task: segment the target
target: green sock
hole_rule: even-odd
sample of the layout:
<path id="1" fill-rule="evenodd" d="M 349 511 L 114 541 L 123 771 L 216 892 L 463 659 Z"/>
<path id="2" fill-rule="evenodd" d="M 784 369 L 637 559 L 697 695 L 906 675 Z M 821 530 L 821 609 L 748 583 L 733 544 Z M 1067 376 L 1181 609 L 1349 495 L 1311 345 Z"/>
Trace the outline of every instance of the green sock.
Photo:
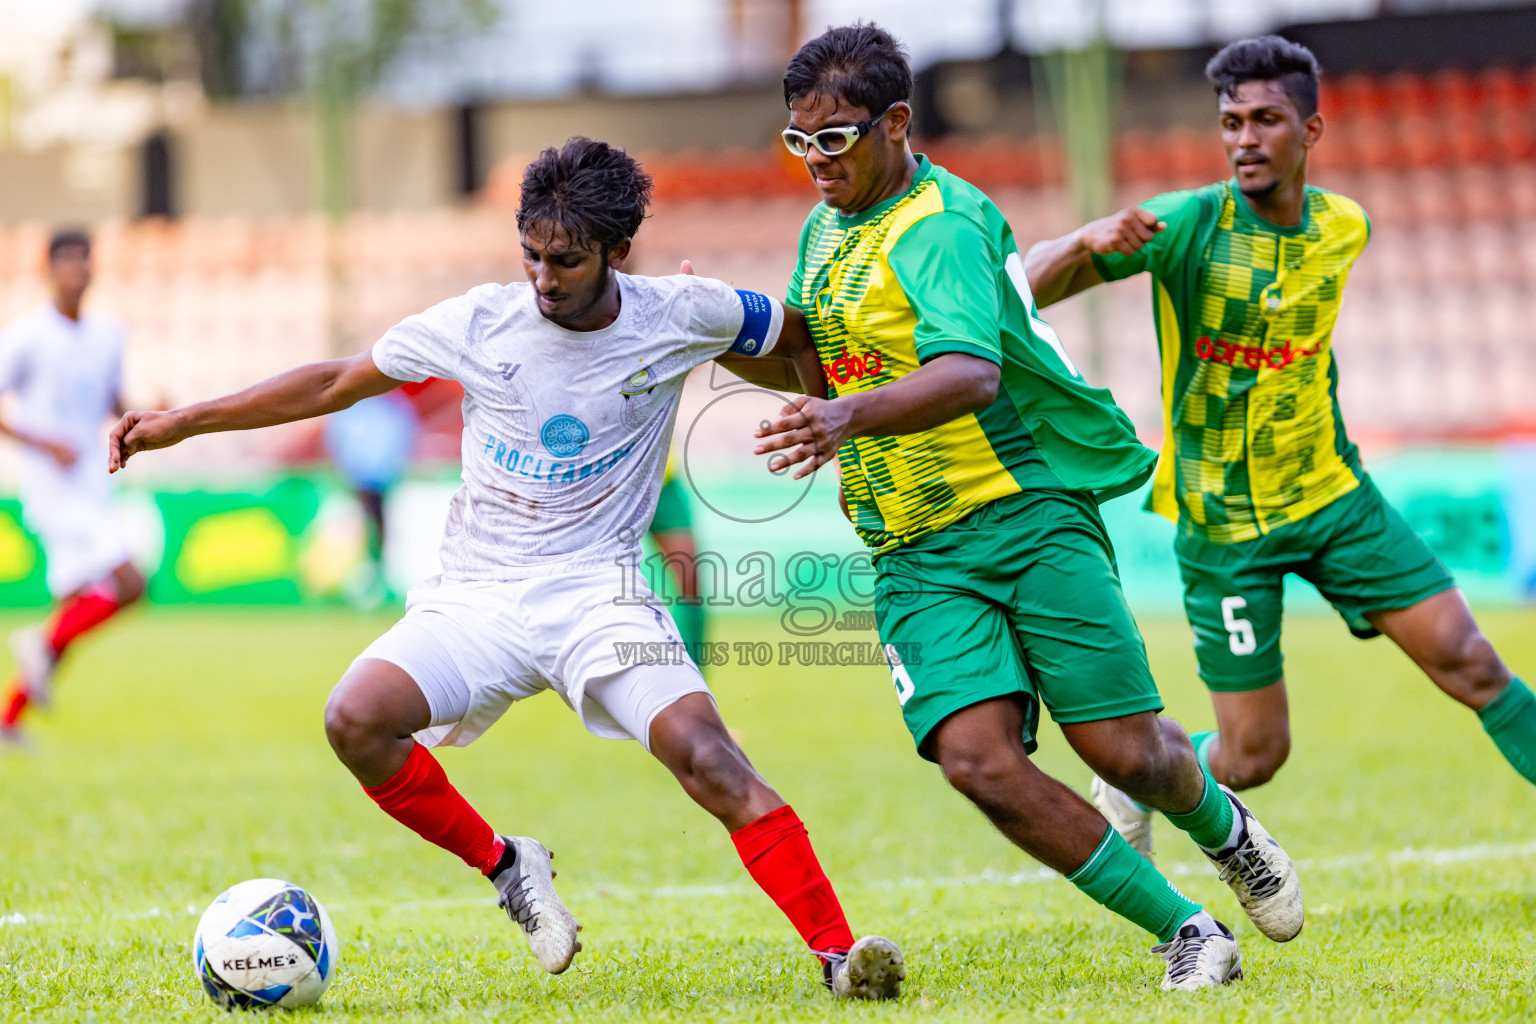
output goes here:
<path id="1" fill-rule="evenodd" d="M 1192 734 L 1190 738 L 1194 748 L 1196 756 L 1205 773 L 1209 776 L 1211 772 L 1209 759 L 1211 746 L 1220 733 L 1216 730 L 1209 730 Z"/>
<path id="2" fill-rule="evenodd" d="M 1068 876 L 1068 880 L 1096 902 L 1157 936 L 1160 943 L 1172 940 L 1181 925 L 1203 909 L 1176 889 L 1158 870 L 1123 839 L 1113 827 L 1109 827 L 1097 848 L 1084 864 Z"/>
<path id="3" fill-rule="evenodd" d="M 1483 727 L 1508 762 L 1528 781 L 1536 783 L 1536 696 L 1520 678 L 1515 678 L 1501 693 L 1478 712 Z"/>
<path id="4" fill-rule="evenodd" d="M 1207 770 L 1202 765 L 1205 787 L 1202 798 L 1195 808 L 1188 812 L 1179 814 L 1165 812 L 1165 817 L 1177 827 L 1189 834 L 1194 841 L 1204 849 L 1216 852 L 1228 846 L 1235 821 L 1235 808 Z"/>

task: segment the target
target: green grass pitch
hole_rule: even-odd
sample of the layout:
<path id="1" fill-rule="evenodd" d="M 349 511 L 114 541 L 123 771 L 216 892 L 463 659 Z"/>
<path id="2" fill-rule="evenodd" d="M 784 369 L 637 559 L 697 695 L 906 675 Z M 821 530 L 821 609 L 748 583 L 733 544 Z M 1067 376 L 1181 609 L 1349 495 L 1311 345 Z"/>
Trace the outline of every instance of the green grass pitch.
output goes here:
<path id="1" fill-rule="evenodd" d="M 519 706 L 474 747 L 442 753 L 448 772 L 498 829 L 535 835 L 557 852 L 564 898 L 584 925 L 586 950 L 564 977 L 544 976 L 478 876 L 377 812 L 329 752 L 320 723 L 326 692 L 354 655 L 390 620 L 338 612 L 152 611 L 136 615 L 84 643 L 62 677 L 57 710 L 38 724 L 33 754 L 0 758 L 0 1018 L 7 1020 L 213 1020 L 217 1013 L 191 975 L 189 945 L 197 914 L 222 888 L 249 877 L 279 876 L 308 887 L 332 912 L 342 944 L 337 980 L 316 1012 L 322 1020 L 1136 1020 L 1313 1021 L 1527 1018 L 1534 1010 L 1532 929 L 1536 926 L 1536 793 L 1503 763 L 1472 717 L 1442 697 L 1387 642 L 1357 643 L 1334 618 L 1295 616 L 1287 625 L 1295 742 L 1291 764 L 1250 803 L 1302 866 L 1309 924 L 1297 941 L 1279 947 L 1258 936 L 1190 844 L 1160 824 L 1161 861 L 1178 883 L 1238 931 L 1248 977 L 1224 990 L 1192 995 L 1160 992 L 1148 937 L 1099 908 L 1006 843 L 912 751 L 882 669 L 726 668 L 713 676 L 724 713 L 758 766 L 803 816 L 857 931 L 881 931 L 905 947 L 911 978 L 898 1005 L 832 1005 L 787 923 L 747 878 L 724 834 L 637 745 L 590 738 L 553 695 Z M 1181 622 L 1148 620 L 1147 639 L 1170 712 L 1193 730 L 1212 721 Z M 1515 668 L 1536 674 L 1536 613 L 1488 613 L 1483 624 Z M 1089 775 L 1047 726 L 1040 757 L 1046 768 L 1085 792 Z M 724 622 L 716 638 L 779 640 L 775 625 Z"/>

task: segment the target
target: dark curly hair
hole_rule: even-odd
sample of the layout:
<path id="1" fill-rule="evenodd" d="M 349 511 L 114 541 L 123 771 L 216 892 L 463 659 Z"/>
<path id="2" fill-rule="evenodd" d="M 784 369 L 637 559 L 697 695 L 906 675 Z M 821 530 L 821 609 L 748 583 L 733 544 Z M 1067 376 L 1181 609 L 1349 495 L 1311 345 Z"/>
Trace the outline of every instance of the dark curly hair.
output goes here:
<path id="1" fill-rule="evenodd" d="M 1238 86 L 1249 81 L 1278 81 L 1302 118 L 1308 118 L 1317 112 L 1319 103 L 1319 79 L 1321 70 L 1314 55 L 1307 47 L 1275 35 L 1266 35 L 1233 42 L 1222 49 L 1210 60 L 1205 69 L 1206 78 L 1213 83 L 1218 96 L 1234 99 Z"/>
<path id="2" fill-rule="evenodd" d="M 803 45 L 789 62 L 783 79 L 784 99 L 788 107 L 807 95 L 820 94 L 841 99 L 850 105 L 863 107 L 873 115 L 878 115 L 896 102 L 910 100 L 913 90 L 913 78 L 906 48 L 886 30 L 871 22 L 860 22 L 853 25 L 834 27 Z"/>
<path id="3" fill-rule="evenodd" d="M 575 244 L 605 254 L 620 242 L 633 237 L 647 214 L 653 179 L 623 150 L 592 139 L 579 136 L 570 138 L 563 146 L 546 148 L 524 171 L 516 219 L 520 231 L 535 224 L 561 228 Z"/>
<path id="4" fill-rule="evenodd" d="M 71 227 L 57 230 L 51 235 L 48 247 L 48 257 L 50 262 L 58 258 L 61 253 L 68 249 L 82 249 L 86 257 L 90 255 L 92 246 L 90 236 L 85 230 Z"/>

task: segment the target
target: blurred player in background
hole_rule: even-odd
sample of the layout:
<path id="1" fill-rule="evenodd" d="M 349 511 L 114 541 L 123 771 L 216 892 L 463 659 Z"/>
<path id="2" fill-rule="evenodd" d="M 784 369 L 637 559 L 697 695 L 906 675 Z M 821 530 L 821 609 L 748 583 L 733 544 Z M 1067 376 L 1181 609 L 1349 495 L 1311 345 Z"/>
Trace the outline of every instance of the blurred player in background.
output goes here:
<path id="1" fill-rule="evenodd" d="M 555 894 L 549 851 L 533 838 L 498 835 L 448 780 L 429 747 L 472 743 L 517 701 L 553 688 L 596 736 L 635 739 L 672 771 L 689 795 L 727 828 L 746 868 L 821 960 L 825 982 L 837 997 L 895 997 L 904 971 L 899 949 L 879 936 L 856 941 L 798 816 L 759 775 L 730 735 L 695 664 L 681 651 L 674 622 L 639 580 L 627 585 L 617 566 L 633 563 L 641 536 L 654 514 L 683 382 L 691 368 L 713 359 L 791 358 L 813 382 L 818 368 L 802 319 L 768 297 L 698 277 L 644 278 L 620 273 L 649 201 L 651 180 L 625 152 L 585 138 L 542 153 L 525 171 L 518 214 L 527 283 L 482 286 L 407 319 L 359 356 L 298 368 L 232 396 L 164 413 L 127 413 L 113 431 L 111 463 L 209 431 L 252 428 L 321 415 L 429 376 L 457 380 L 464 386 L 463 486 L 452 500 L 441 553 L 443 573 L 410 593 L 406 616 L 358 658 L 332 693 L 326 713 L 327 734 L 337 754 L 384 812 L 486 875 L 546 971 L 564 972 L 579 949 L 576 922 Z"/>
<path id="2" fill-rule="evenodd" d="M 679 598 L 670 605 L 681 639 L 695 658 L 706 638 L 706 614 L 703 599 L 699 592 L 696 556 L 697 547 L 693 531 L 692 510 L 687 488 L 676 473 L 676 459 L 669 455 L 655 515 L 649 527 L 649 535 L 663 558 L 665 571 L 672 572 Z"/>
<path id="3" fill-rule="evenodd" d="M 326 418 L 323 435 L 325 446 L 338 472 L 352 489 L 364 513 L 368 532 L 366 559 L 356 577 L 347 583 L 348 598 L 359 607 L 374 608 L 393 597 L 384 568 L 384 547 L 386 539 L 386 501 L 388 492 L 407 472 L 420 421 L 414 406 L 402 390 L 371 397 Z"/>
<path id="4" fill-rule="evenodd" d="M 805 223 L 786 304 L 804 310 L 833 398 L 800 397 L 760 431 L 759 452 L 788 450 L 798 478 L 837 457 L 854 526 L 874 555 L 876 617 L 904 718 L 918 749 L 1016 845 L 1064 875 L 1090 898 L 1157 936 L 1166 989 L 1219 986 L 1241 975 L 1241 955 L 1232 932 L 1177 889 L 1093 808 L 1031 761 L 1042 704 L 1083 761 L 1162 810 L 1214 862 L 1259 930 L 1277 942 L 1292 939 L 1304 923 L 1301 891 L 1291 861 L 1246 808 L 1203 770 L 1183 729 L 1166 718 L 1139 633 L 1120 589 L 1114 552 L 1096 505 L 1142 484 L 1155 462 L 1109 394 L 1083 383 L 1052 329 L 1036 313 L 1010 227 L 986 195 L 908 148 L 913 80 L 904 48 L 880 27 L 864 24 L 831 30 L 801 48 L 784 75 L 788 147 L 803 158 L 823 198 Z"/>
<path id="5" fill-rule="evenodd" d="M 52 682 L 63 655 L 75 640 L 144 596 L 146 581 L 130 559 L 125 535 L 113 508 L 110 477 L 101 464 L 102 428 L 109 418 L 120 415 L 124 331 L 117 321 L 81 310 L 92 276 L 91 241 L 82 231 L 62 231 L 53 235 L 48 248 L 50 299 L 11 323 L 0 335 L 0 391 L 14 395 L 11 414 L 0 422 L 0 432 L 23 445 L 20 490 L 25 524 L 38 536 L 46 557 L 48 587 L 57 604 L 45 625 L 13 632 L 10 643 L 17 669 L 0 708 L 0 739 L 18 740 L 20 719 L 27 707 L 46 707 L 51 699 Z"/>
<path id="6" fill-rule="evenodd" d="M 1346 431 L 1338 402 L 1332 334 L 1349 270 L 1369 239 L 1370 222 L 1357 202 L 1306 184 L 1307 158 L 1325 129 L 1318 107 L 1318 67 L 1310 50 L 1273 35 L 1232 43 L 1212 59 L 1206 70 L 1217 91 L 1222 138 L 1234 178 L 1195 190 L 1164 194 L 1031 249 L 1025 265 L 1042 307 L 1100 283 L 1147 272 L 1153 276 L 1154 314 L 1163 364 L 1164 452 L 1148 504 L 1178 523 L 1176 547 L 1201 676 L 1212 694 L 1219 729 L 1194 736 L 1198 756 L 1216 778 L 1238 790 L 1269 781 L 1291 750 L 1280 644 L 1283 578 L 1293 572 L 1314 584 L 1359 638 L 1387 634 L 1448 694 L 1475 711 L 1498 748 L 1521 775 L 1536 783 L 1536 695 L 1506 667 L 1483 636 L 1451 575 L 1372 483 Z M 1112 787 L 1095 781 L 1095 802 L 1143 852 L 1151 851 L 1150 812 Z"/>

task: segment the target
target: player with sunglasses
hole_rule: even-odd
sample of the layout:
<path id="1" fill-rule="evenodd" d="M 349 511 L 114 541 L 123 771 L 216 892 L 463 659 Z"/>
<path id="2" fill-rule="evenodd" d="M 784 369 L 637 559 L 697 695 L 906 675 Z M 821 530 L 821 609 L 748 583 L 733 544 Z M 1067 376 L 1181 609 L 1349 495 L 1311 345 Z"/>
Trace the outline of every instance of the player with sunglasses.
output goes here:
<path id="1" fill-rule="evenodd" d="M 1010 226 L 985 194 L 909 149 L 912 78 L 904 49 L 883 29 L 868 23 L 829 30 L 800 49 L 785 72 L 786 146 L 802 157 L 823 199 L 806 220 L 785 304 L 803 312 L 824 369 L 828 398 L 799 396 L 759 432 L 757 449 L 803 476 L 837 457 L 852 521 L 874 557 L 876 615 L 902 714 L 917 748 L 1015 844 L 1064 875 L 1088 897 L 1157 936 L 1166 989 L 1218 986 L 1242 975 L 1234 933 L 1178 890 L 1128 844 L 1098 811 L 1031 761 L 1041 708 L 1048 710 L 1079 757 L 1182 828 L 1216 865 L 1258 930 L 1277 942 L 1291 939 L 1303 925 L 1302 897 L 1292 862 L 1250 812 L 1203 769 L 1182 727 L 1165 717 L 1140 636 L 1121 591 L 1112 547 L 1097 505 L 1146 481 L 1155 461 L 1109 393 L 1086 384 L 1035 307 Z"/>

